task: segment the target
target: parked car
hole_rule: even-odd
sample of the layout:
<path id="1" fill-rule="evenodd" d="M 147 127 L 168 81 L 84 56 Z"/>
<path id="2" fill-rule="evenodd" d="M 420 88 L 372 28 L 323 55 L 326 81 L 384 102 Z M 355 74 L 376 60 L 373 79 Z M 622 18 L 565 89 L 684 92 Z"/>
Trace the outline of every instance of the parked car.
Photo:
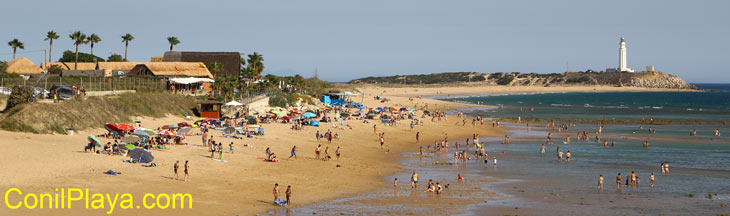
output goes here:
<path id="1" fill-rule="evenodd" d="M 12 93 L 12 90 L 6 87 L 0 87 L 0 94 L 9 95 Z"/>
<path id="2" fill-rule="evenodd" d="M 55 85 L 51 87 L 51 88 L 48 95 L 48 98 L 53 99 L 53 92 L 57 90 L 58 92 L 58 99 L 61 100 L 69 100 L 73 99 L 74 93 L 74 92 L 71 86 Z"/>

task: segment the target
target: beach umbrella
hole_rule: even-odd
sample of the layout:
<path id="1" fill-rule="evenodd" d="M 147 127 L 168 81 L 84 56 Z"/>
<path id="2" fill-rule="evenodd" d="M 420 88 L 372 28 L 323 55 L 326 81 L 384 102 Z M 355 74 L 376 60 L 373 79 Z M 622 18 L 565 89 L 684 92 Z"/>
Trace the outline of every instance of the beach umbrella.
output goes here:
<path id="1" fill-rule="evenodd" d="M 305 113 L 302 115 L 305 117 L 307 117 L 309 118 L 316 117 L 316 114 L 309 112 Z"/>
<path id="2" fill-rule="evenodd" d="M 110 123 L 108 123 L 104 125 L 105 129 L 111 132 L 118 133 L 121 131 L 116 124 Z"/>
<path id="3" fill-rule="evenodd" d="M 169 125 L 168 128 L 171 129 L 176 129 L 180 127 L 176 125 L 175 125 Z"/>
<path id="4" fill-rule="evenodd" d="M 286 116 L 282 117 L 285 121 L 289 121 L 291 118 L 289 116 Z"/>
<path id="5" fill-rule="evenodd" d="M 180 135 L 186 135 L 193 129 L 190 127 L 183 127 L 179 129 L 178 128 L 177 134 Z"/>
<path id="6" fill-rule="evenodd" d="M 164 125 L 163 124 L 162 129 L 168 129 L 169 127 L 169 125 Z"/>
<path id="7" fill-rule="evenodd" d="M 139 161 L 141 163 L 149 163 L 153 161 L 154 159 L 154 155 L 149 151 L 145 149 L 141 148 L 135 148 L 131 150 L 130 150 L 128 155 L 132 158 Z"/>
<path id="8" fill-rule="evenodd" d="M 120 124 L 119 126 L 118 124 L 118 129 L 126 131 L 129 131 L 134 130 L 134 126 L 133 126 L 129 124 Z"/>
<path id="9" fill-rule="evenodd" d="M 186 122 L 181 122 L 177 124 L 178 126 L 182 128 L 183 127 L 189 127 L 192 125 Z"/>
<path id="10" fill-rule="evenodd" d="M 359 110 L 354 113 L 364 113 L 364 111 Z"/>
<path id="11" fill-rule="evenodd" d="M 284 116 L 284 115 L 281 111 L 277 110 L 273 110 L 273 108 L 270 112 L 279 116 Z"/>
<path id="12" fill-rule="evenodd" d="M 156 132 L 150 129 L 142 128 L 136 128 L 133 133 L 135 135 L 142 137 L 146 137 L 153 136 L 157 134 Z"/>
<path id="13" fill-rule="evenodd" d="M 135 149 L 136 147 L 135 145 L 131 144 L 125 144 L 127 145 L 122 145 L 122 147 L 127 149 L 130 150 Z"/>
<path id="14" fill-rule="evenodd" d="M 205 120 L 205 118 L 199 118 L 194 122 L 201 122 Z"/>
<path id="15" fill-rule="evenodd" d="M 101 147 L 102 145 L 101 141 L 96 137 L 93 135 L 89 135 L 91 136 L 87 136 L 89 137 L 87 138 L 89 142 L 93 142 L 97 147 Z"/>
<path id="16" fill-rule="evenodd" d="M 299 111 L 294 109 L 289 111 L 291 113 L 299 114 L 301 112 Z"/>
<path id="17" fill-rule="evenodd" d="M 402 109 L 401 107 L 399 111 L 405 111 L 408 109 L 404 107 L 402 107 Z"/>
<path id="18" fill-rule="evenodd" d="M 166 136 L 170 136 L 174 135 L 173 133 L 167 130 L 160 130 L 158 133 L 161 135 Z"/>
<path id="19" fill-rule="evenodd" d="M 140 141 L 140 137 L 135 135 L 128 135 L 130 136 L 126 136 L 121 139 L 121 143 L 133 143 L 138 142 Z"/>
<path id="20" fill-rule="evenodd" d="M 206 118 L 206 119 L 202 121 L 204 122 L 209 122 L 215 120 L 212 118 Z"/>
<path id="21" fill-rule="evenodd" d="M 325 110 L 329 110 L 332 108 L 328 107 L 323 107 L 319 109 Z"/>

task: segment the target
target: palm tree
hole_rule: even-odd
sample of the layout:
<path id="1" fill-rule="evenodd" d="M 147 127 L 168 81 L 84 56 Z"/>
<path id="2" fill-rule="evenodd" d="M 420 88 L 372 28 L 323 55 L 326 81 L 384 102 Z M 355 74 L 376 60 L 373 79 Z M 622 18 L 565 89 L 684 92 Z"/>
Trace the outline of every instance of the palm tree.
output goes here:
<path id="1" fill-rule="evenodd" d="M 249 73 L 251 77 L 249 77 L 250 80 L 257 81 L 263 71 L 264 67 L 263 62 L 264 60 L 262 56 L 256 52 L 252 53 L 254 54 L 249 54 L 248 67 Z"/>
<path id="2" fill-rule="evenodd" d="M 91 51 L 90 53 L 93 57 L 93 54 L 94 44 L 97 43 L 101 42 L 102 40 L 99 36 L 95 34 L 91 34 L 88 38 L 88 40 L 90 43 Z"/>
<path id="3" fill-rule="evenodd" d="M 173 36 L 167 38 L 167 39 L 170 44 L 170 51 L 173 51 L 173 47 L 178 44 L 180 43 L 180 42 L 177 37 L 171 37 Z"/>
<path id="4" fill-rule="evenodd" d="M 52 58 L 52 54 L 53 40 L 55 40 L 59 38 L 59 35 L 54 31 L 50 31 L 46 33 L 48 34 L 44 40 L 45 41 L 49 41 L 49 46 L 48 61 L 53 61 Z"/>
<path id="5" fill-rule="evenodd" d="M 133 40 L 135 38 L 130 34 L 128 33 L 122 36 L 121 36 L 123 44 L 124 42 L 125 44 L 125 50 L 124 61 L 127 61 L 128 47 L 129 42 Z"/>
<path id="6" fill-rule="evenodd" d="M 24 44 L 20 41 L 17 39 L 13 39 L 13 40 L 8 42 L 8 45 L 13 48 L 13 59 L 15 59 L 16 58 L 17 48 L 24 49 Z"/>
<path id="7" fill-rule="evenodd" d="M 72 39 L 76 48 L 75 55 L 74 71 L 75 70 L 77 70 L 78 57 L 79 49 L 79 45 L 88 43 L 87 36 L 81 32 L 80 31 L 76 31 L 69 35 L 70 39 Z"/>

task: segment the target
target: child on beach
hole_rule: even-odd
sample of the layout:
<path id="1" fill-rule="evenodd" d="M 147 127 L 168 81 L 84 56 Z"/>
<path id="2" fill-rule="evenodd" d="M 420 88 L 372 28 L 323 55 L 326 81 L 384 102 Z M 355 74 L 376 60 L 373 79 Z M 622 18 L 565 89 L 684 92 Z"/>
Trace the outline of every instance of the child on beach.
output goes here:
<path id="1" fill-rule="evenodd" d="M 411 185 L 413 189 L 417 188 L 418 180 L 418 174 L 414 171 L 411 177 Z"/>
<path id="2" fill-rule="evenodd" d="M 600 174 L 599 179 L 598 185 L 598 189 L 601 190 L 603 189 L 603 183 L 604 179 L 602 174 Z"/>
<path id="3" fill-rule="evenodd" d="M 650 182 L 652 189 L 654 186 L 655 176 L 653 172 L 652 172 L 650 176 Z"/>
<path id="4" fill-rule="evenodd" d="M 396 188 L 398 187 L 398 178 L 395 178 L 393 182 L 393 187 Z"/>
<path id="5" fill-rule="evenodd" d="M 292 146 L 294 147 L 291 149 L 291 154 L 289 158 L 294 157 L 295 159 L 297 158 L 296 155 L 296 146 Z"/>
<path id="6" fill-rule="evenodd" d="M 230 153 L 233 154 L 234 152 L 234 145 L 232 141 L 229 145 Z"/>

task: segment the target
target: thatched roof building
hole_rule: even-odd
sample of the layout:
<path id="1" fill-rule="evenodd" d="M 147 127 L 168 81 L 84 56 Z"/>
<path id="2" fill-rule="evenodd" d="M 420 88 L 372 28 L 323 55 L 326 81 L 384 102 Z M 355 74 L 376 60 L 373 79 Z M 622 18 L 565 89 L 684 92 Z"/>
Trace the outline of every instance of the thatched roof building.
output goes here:
<path id="1" fill-rule="evenodd" d="M 133 69 L 136 65 L 142 64 L 146 64 L 149 62 L 100 62 L 99 61 L 97 70 L 102 70 L 123 71 L 129 71 Z"/>
<path id="2" fill-rule="evenodd" d="M 199 52 L 177 51 L 172 51 L 168 52 L 165 52 L 163 58 L 163 62 L 201 62 L 210 68 L 214 62 L 220 63 L 223 66 L 221 71 L 213 72 L 216 77 L 227 75 L 237 79 L 239 77 L 241 66 L 241 54 L 238 52 Z"/>
<path id="3" fill-rule="evenodd" d="M 214 77 L 205 65 L 201 62 L 149 62 L 137 65 L 127 73 L 127 75 L 134 76 L 148 76 L 171 77 L 205 77 L 213 79 Z"/>
<path id="4" fill-rule="evenodd" d="M 17 58 L 8 63 L 6 70 L 7 73 L 24 74 L 40 74 L 44 71 L 41 68 L 36 65 L 30 60 L 27 58 L 23 57 L 21 58 Z"/>
<path id="5" fill-rule="evenodd" d="M 48 62 L 46 67 L 50 68 L 54 66 L 55 65 L 59 66 L 62 70 L 74 70 L 74 62 Z M 76 66 L 77 70 L 96 70 L 97 64 L 98 63 L 88 62 L 78 62 Z"/>

